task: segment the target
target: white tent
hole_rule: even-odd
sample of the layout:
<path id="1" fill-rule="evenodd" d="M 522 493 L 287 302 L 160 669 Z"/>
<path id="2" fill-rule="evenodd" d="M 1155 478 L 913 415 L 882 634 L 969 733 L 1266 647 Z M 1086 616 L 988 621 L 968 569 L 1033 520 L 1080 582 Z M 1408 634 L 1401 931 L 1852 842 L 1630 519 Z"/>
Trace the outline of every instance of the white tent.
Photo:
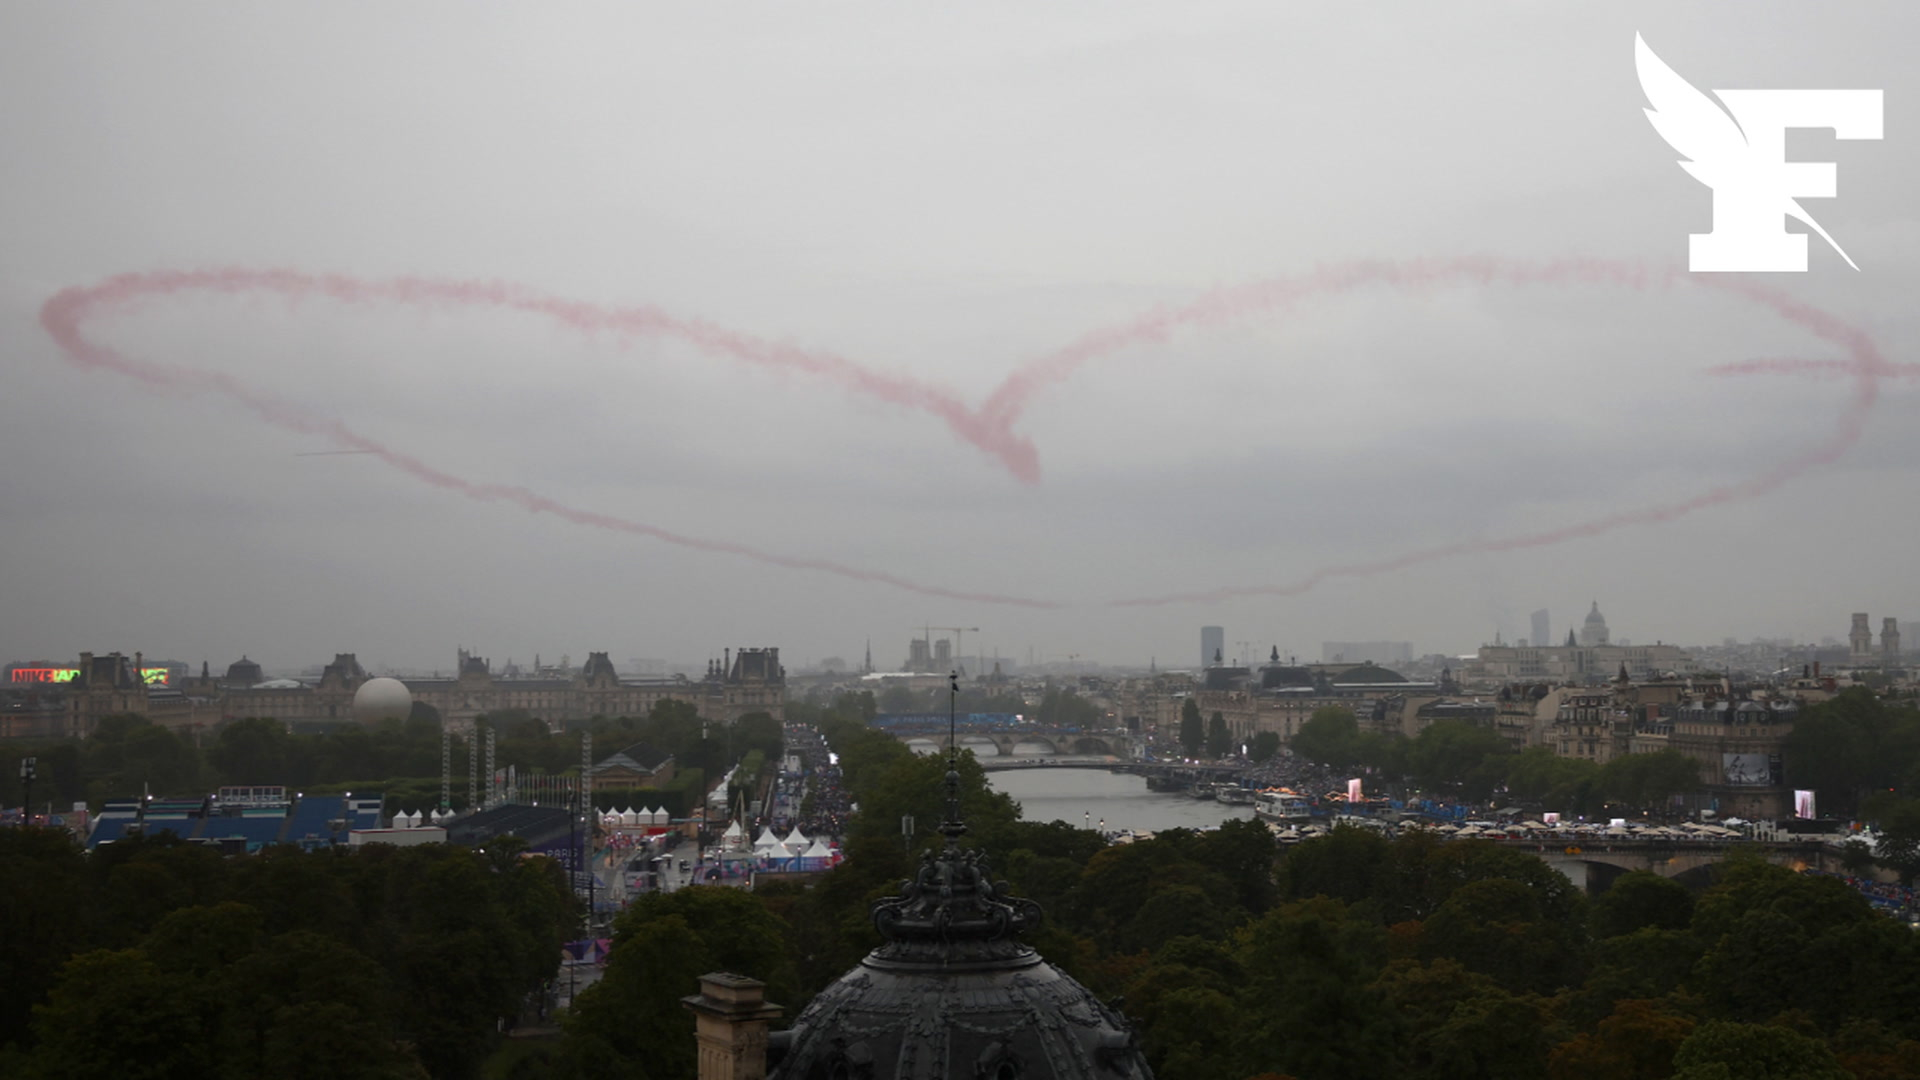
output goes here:
<path id="1" fill-rule="evenodd" d="M 770 827 L 763 826 L 762 832 L 753 845 L 757 848 L 771 848 L 780 846 L 780 840 L 771 832 Z"/>
<path id="2" fill-rule="evenodd" d="M 804 858 L 832 858 L 833 852 L 823 841 L 816 839 L 803 855 Z"/>
<path id="3" fill-rule="evenodd" d="M 657 807 L 650 811 L 650 819 L 649 823 L 655 825 L 665 825 L 670 824 L 670 814 L 663 808 Z"/>
<path id="4" fill-rule="evenodd" d="M 723 835 L 724 839 L 731 840 L 738 840 L 744 837 L 744 831 L 738 822 L 736 821 L 730 823 Z"/>
<path id="5" fill-rule="evenodd" d="M 810 842 L 800 831 L 797 824 L 782 842 L 796 854 L 804 851 Z"/>

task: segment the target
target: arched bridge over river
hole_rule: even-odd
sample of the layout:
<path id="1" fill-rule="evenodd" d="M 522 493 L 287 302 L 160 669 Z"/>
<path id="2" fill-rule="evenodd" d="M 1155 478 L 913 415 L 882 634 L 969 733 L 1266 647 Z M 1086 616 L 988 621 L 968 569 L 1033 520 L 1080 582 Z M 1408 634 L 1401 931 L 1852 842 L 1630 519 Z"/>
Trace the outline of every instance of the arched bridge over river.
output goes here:
<path id="1" fill-rule="evenodd" d="M 1027 762 L 1054 757 L 1107 758 L 1130 759 L 1134 754 L 1134 737 L 1123 731 L 1088 731 L 1046 728 L 991 729 L 969 728 L 963 725 L 957 731 L 959 748 L 972 750 L 986 768 L 1004 767 L 1015 761 Z M 908 728 L 890 732 L 918 753 L 943 752 L 947 747 L 948 732 L 945 725 Z"/>
<path id="2" fill-rule="evenodd" d="M 1778 843 L 1741 840 L 1698 841 L 1529 839 L 1492 841 L 1537 854 L 1542 860 L 1591 892 L 1601 891 L 1620 875 L 1632 871 L 1649 871 L 1695 888 L 1712 884 L 1714 868 L 1736 851 L 1757 854 L 1772 863 L 1792 869 L 1844 873 L 1839 849 L 1817 842 Z"/>

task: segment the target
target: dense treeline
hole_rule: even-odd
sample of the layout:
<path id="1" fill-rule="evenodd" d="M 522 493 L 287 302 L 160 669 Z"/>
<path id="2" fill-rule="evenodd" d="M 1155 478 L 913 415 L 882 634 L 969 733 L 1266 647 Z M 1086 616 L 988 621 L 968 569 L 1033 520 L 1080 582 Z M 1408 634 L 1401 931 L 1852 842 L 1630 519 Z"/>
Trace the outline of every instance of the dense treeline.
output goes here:
<path id="1" fill-rule="evenodd" d="M 1317 711 L 1294 736 L 1293 752 L 1336 768 L 1367 768 L 1387 780 L 1410 781 L 1425 789 L 1483 802 L 1498 795 L 1569 814 L 1593 816 L 1613 809 L 1656 810 L 1669 805 L 1673 796 L 1700 788 L 1699 764 L 1678 750 L 1626 755 L 1602 764 L 1556 755 L 1551 747 L 1537 746 L 1515 752 L 1496 732 L 1457 721 L 1438 721 L 1413 738 L 1362 732 L 1350 711 L 1332 706 Z M 1864 821 L 1876 827 L 1875 844 L 1862 848 L 1854 864 L 1879 863 L 1911 886 L 1920 874 L 1920 709 L 1886 701 L 1867 688 L 1852 688 L 1829 700 L 1804 709 L 1782 747 L 1788 785 L 1815 790 L 1819 807 L 1826 816 Z"/>
<path id="2" fill-rule="evenodd" d="M 1843 882 L 1735 858 L 1701 894 L 1646 872 L 1626 875 L 1593 901 L 1535 857 L 1502 845 L 1346 829 L 1284 849 L 1252 821 L 1117 846 L 1062 823 L 1027 823 L 967 754 L 957 768 L 966 845 L 983 847 L 1017 892 L 1040 901 L 1049 918 L 1030 940 L 1046 957 L 1104 997 L 1121 997 L 1160 1080 L 1388 1077 L 1658 1078 L 1920 1076 L 1920 936 L 1878 913 Z M 449 1002 L 480 976 L 454 967 L 474 950 L 407 948 L 404 928 L 424 919 L 428 940 L 495 933 L 463 920 L 490 863 L 481 856 L 384 852 L 375 869 L 291 876 L 286 867 L 352 867 L 355 857 L 282 855 L 238 861 L 151 841 L 103 853 L 0 866 L 1 905 L 25 930 L 0 930 L 10 967 L 30 973 L 22 990 L 0 985 L 0 1018 L 42 999 L 33 1030 L 40 1043 L 0 1065 L 48 1063 L 59 1046 L 96 1065 L 76 1034 L 106 1009 L 161 1008 L 159 990 L 205 978 L 218 991 L 164 997 L 163 1015 L 211 1034 L 153 1050 L 154 1059 L 185 1071 L 205 1063 L 203 1046 L 245 1044 L 239 1070 L 261 1075 L 462 1075 L 486 1048 L 487 1018 L 507 996 Z M 908 877 L 946 814 L 945 756 L 916 757 L 897 738 L 866 727 L 878 702 L 849 694 L 830 707 L 793 710 L 826 732 L 858 810 L 845 843 L 850 859 L 809 887 L 771 885 L 754 894 L 702 886 L 643 898 L 614 921 L 615 952 L 602 980 L 579 998 L 559 1043 L 524 1046 L 508 1075 L 693 1080 L 693 1020 L 678 1004 L 704 972 L 723 968 L 764 979 L 789 1018 L 879 942 L 867 909 Z M 383 973 L 382 1012 L 332 1000 L 268 958 L 318 946 L 295 932 L 326 936 Z M 1490 756 L 1508 788 L 1542 762 L 1446 733 L 1404 745 L 1401 766 L 1413 777 L 1467 785 Z M 1903 724 L 1844 703 L 1823 713 L 1883 757 L 1895 757 Z M 306 1009 L 363 1034 L 349 1047 L 300 1048 Z M 563 903 L 514 924 L 546 926 L 546 972 L 571 909 Z M 49 895 L 90 895 L 78 920 L 14 882 L 59 882 Z M 264 1013 L 214 1005 L 265 972 Z M 493 962 L 532 978 L 517 964 L 515 946 Z M 154 1038 L 153 1028 L 131 1027 L 119 1038 Z M 182 939 L 205 951 L 183 961 Z M 253 944 L 222 954 L 228 939 Z"/>
<path id="3" fill-rule="evenodd" d="M 1876 912 L 1846 884 L 1753 861 L 1728 863 L 1714 887 L 1699 895 L 1650 873 L 1627 874 L 1593 902 L 1533 855 L 1498 845 L 1415 834 L 1392 840 L 1351 828 L 1282 851 L 1260 824 L 1233 821 L 1214 833 L 1168 832 L 1147 841 L 1110 847 L 1086 830 L 1019 820 L 1016 806 L 990 791 L 976 762 L 960 759 L 964 843 L 986 847 L 998 872 L 1045 907 L 1049 920 L 1031 939 L 1047 958 L 1104 996 L 1122 995 L 1160 1080 L 1375 1076 L 1445 1078 L 1880 1077 L 1920 1076 L 1920 947 L 1912 930 Z M 668 1007 L 723 956 L 731 969 L 765 979 L 789 1017 L 878 943 L 867 908 L 907 877 L 944 813 L 944 757 L 916 758 L 896 739 L 864 727 L 856 701 L 817 713 L 859 806 L 847 844 L 852 858 L 812 887 L 770 886 L 747 903 L 736 893 L 698 888 L 638 905 L 616 921 L 616 956 L 602 984 L 584 996 L 563 1044 L 541 1066 L 563 1076 L 623 1073 L 663 1080 L 692 1077 L 692 1023 Z M 914 836 L 901 835 L 901 816 L 915 819 Z"/>
<path id="4" fill-rule="evenodd" d="M 578 912 L 559 865 L 546 858 L 520 859 L 510 841 L 480 853 L 449 846 L 313 852 L 278 847 L 241 859 L 166 837 L 126 840 L 85 855 L 57 829 L 0 829 L 0 1075 L 56 1080 L 106 1078 L 460 1078 L 476 1076 L 501 1022 L 519 1015 L 527 995 L 551 977 Z"/>
<path id="5" fill-rule="evenodd" d="M 1362 731 L 1350 710 L 1330 706 L 1316 711 L 1290 743 L 1294 752 L 1337 769 L 1367 768 L 1382 776 L 1482 801 L 1500 792 L 1574 814 L 1593 814 L 1610 804 L 1637 808 L 1655 807 L 1700 785 L 1698 762 L 1676 751 L 1628 755 L 1601 766 L 1587 760 L 1557 756 L 1551 747 L 1530 747 L 1516 752 L 1497 732 L 1460 721 L 1433 722 L 1415 738 Z M 1895 817 L 1920 794 L 1920 710 L 1886 701 L 1865 688 L 1854 688 L 1802 711 L 1783 745 L 1788 784 L 1817 791 L 1822 810 L 1843 817 Z"/>
<path id="6" fill-rule="evenodd" d="M 1610 806 L 1640 810 L 1664 806 L 1673 796 L 1699 787 L 1698 763 L 1674 750 L 1624 756 L 1601 766 L 1589 760 L 1558 756 L 1551 747 L 1537 746 L 1518 751 L 1496 731 L 1459 720 L 1437 720 L 1411 739 L 1399 734 L 1362 733 L 1352 712 L 1338 706 L 1318 709 L 1293 738 L 1293 752 L 1336 769 L 1364 768 L 1390 781 L 1410 781 L 1426 790 L 1484 802 L 1500 791 L 1518 799 L 1547 804 L 1563 813 L 1593 815 Z"/>
<path id="7" fill-rule="evenodd" d="M 384 790 L 389 794 L 389 809 L 430 807 L 438 803 L 442 729 L 430 710 L 417 709 L 413 717 L 366 726 L 348 725 L 317 733 L 290 733 L 282 722 L 262 718 L 235 720 L 219 727 L 199 744 L 136 716 L 105 717 L 87 739 L 10 742 L 0 749 L 0 805 L 17 805 L 22 794 L 16 761 L 29 754 L 39 760 L 33 795 L 36 804 L 64 808 L 82 800 L 97 808 L 106 799 L 136 797 L 149 790 L 156 795 L 190 795 L 226 785 L 279 785 L 305 791 Z M 730 725 L 702 721 L 693 704 L 663 700 L 645 717 L 598 718 L 563 733 L 551 733 L 543 721 L 517 710 L 482 718 L 496 730 L 496 767 L 557 774 L 579 770 L 581 730 L 592 731 L 596 759 L 638 744 L 674 757 L 677 769 L 717 778 L 734 762 L 755 751 L 776 760 L 781 746 L 780 724 L 766 713 L 749 714 Z M 464 808 L 468 764 L 466 740 L 456 740 L 452 749 L 455 809 Z"/>

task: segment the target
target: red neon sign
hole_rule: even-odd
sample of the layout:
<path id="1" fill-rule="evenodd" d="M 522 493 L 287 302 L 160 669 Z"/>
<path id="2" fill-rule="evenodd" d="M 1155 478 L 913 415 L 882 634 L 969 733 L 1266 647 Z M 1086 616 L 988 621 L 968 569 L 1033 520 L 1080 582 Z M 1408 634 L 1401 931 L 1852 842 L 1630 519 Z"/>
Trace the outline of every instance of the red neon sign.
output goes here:
<path id="1" fill-rule="evenodd" d="M 79 668 L 22 668 L 13 669 L 10 680 L 15 683 L 63 683 L 73 681 L 79 673 Z"/>
<path id="2" fill-rule="evenodd" d="M 65 683 L 74 681 L 79 673 L 79 668 L 19 667 L 12 670 L 10 682 L 23 684 L 40 683 Z M 166 667 L 139 669 L 143 684 L 164 686 L 170 684 L 170 672 Z"/>

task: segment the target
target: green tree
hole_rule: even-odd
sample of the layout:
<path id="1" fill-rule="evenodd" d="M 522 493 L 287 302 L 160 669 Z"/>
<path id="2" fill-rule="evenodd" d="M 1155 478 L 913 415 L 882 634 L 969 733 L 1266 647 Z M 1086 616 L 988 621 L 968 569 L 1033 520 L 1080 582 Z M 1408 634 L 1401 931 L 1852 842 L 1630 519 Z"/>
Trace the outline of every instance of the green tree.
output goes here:
<path id="1" fill-rule="evenodd" d="M 1842 1068 L 1831 1050 L 1819 1040 L 1780 1026 L 1709 1021 L 1693 1029 L 1674 1055 L 1674 1080 L 1851 1080 L 1851 1074 Z"/>
<path id="2" fill-rule="evenodd" d="M 1887 797 L 1870 801 L 1879 826 L 1879 833 L 1874 846 L 1874 853 L 1879 862 L 1899 875 L 1903 886 L 1912 887 L 1920 873 L 1920 799 Z"/>
<path id="3" fill-rule="evenodd" d="M 1341 770 L 1359 762 L 1359 723 L 1351 710 L 1335 706 L 1326 706 L 1315 710 L 1294 735 L 1291 744 L 1294 752 L 1308 759 Z"/>
<path id="4" fill-rule="evenodd" d="M 1615 758 L 1600 770 L 1599 782 L 1602 789 L 1617 801 L 1639 809 L 1658 809 L 1668 805 L 1673 796 L 1696 790 L 1701 786 L 1698 761 L 1686 754 L 1675 750 L 1664 750 L 1653 753 L 1627 755 Z"/>
<path id="5" fill-rule="evenodd" d="M 1193 885 L 1173 885 L 1153 891 L 1134 917 L 1125 936 L 1126 948 L 1131 951 L 1153 951 L 1175 938 L 1195 937 L 1207 940 L 1224 939 L 1231 924 L 1230 918 L 1204 889 Z"/>
<path id="6" fill-rule="evenodd" d="M 946 776 L 949 764 L 946 755 L 915 755 L 908 753 L 877 775 L 864 777 L 861 786 L 855 790 L 860 807 L 850 830 L 857 836 L 881 838 L 896 845 L 900 843 L 902 817 L 911 816 L 915 821 L 916 843 L 922 846 L 942 843 L 936 827 L 947 818 Z M 993 790 L 975 756 L 969 751 L 960 753 L 956 766 L 959 778 L 959 809 L 972 841 L 991 850 L 1007 850 L 1001 841 L 1020 812 L 1017 804 L 1007 795 Z"/>
<path id="7" fill-rule="evenodd" d="M 1183 701 L 1179 734 L 1179 741 L 1184 753 L 1188 757 L 1197 757 L 1205 743 L 1206 733 L 1197 699 L 1189 697 Z"/>
<path id="8" fill-rule="evenodd" d="M 289 739 L 285 726 L 278 721 L 258 718 L 233 720 L 220 727 L 208 756 L 225 783 L 234 784 L 271 784 L 287 782 L 287 754 Z"/>
<path id="9" fill-rule="evenodd" d="M 214 1070 L 213 1050 L 190 998 L 139 949 L 116 951 L 101 950 L 78 955 L 66 965 L 46 1004 L 34 1009 L 38 1041 L 35 1056 L 37 1075 L 45 1080 L 93 1080 L 108 1076 L 133 1080 L 199 1080 Z"/>
<path id="10" fill-rule="evenodd" d="M 1787 781 L 1793 786 L 1815 789 L 1828 811 L 1851 815 L 1862 813 L 1865 796 L 1871 792 L 1884 793 L 1920 781 L 1920 714 L 1912 706 L 1891 704 L 1868 689 L 1857 686 L 1802 711 L 1782 746 Z"/>
<path id="11" fill-rule="evenodd" d="M 81 948 L 87 931 L 86 870 L 83 853 L 63 830 L 34 828 L 0 828 L 0 972 L 0 1047 L 24 1039 L 34 1003 L 44 1000 L 66 959 Z"/>
<path id="12" fill-rule="evenodd" d="M 379 924 L 373 929 L 392 988 L 398 1029 L 413 1045 L 422 1065 L 436 1077 L 471 1076 L 496 1042 L 499 1022 L 516 1014 L 527 988 L 518 961 L 526 955 L 525 935 L 531 929 L 516 926 L 501 899 L 501 880 L 483 856 L 459 847 L 426 846 L 359 852 L 360 868 L 373 878 L 361 887 L 381 888 L 385 895 Z"/>
<path id="13" fill-rule="evenodd" d="M 1694 902 L 1692 894 L 1679 884 L 1649 871 L 1633 871 L 1618 878 L 1591 906 L 1591 919 L 1595 938 L 1610 938 L 1649 927 L 1671 930 L 1684 930 L 1691 921 Z"/>
<path id="14" fill-rule="evenodd" d="M 1189 852 L 1190 858 L 1229 883 L 1232 890 L 1230 899 L 1251 916 L 1262 914 L 1272 906 L 1278 895 L 1275 882 L 1277 851 L 1271 833 L 1263 823 L 1250 819 L 1228 819 L 1216 829 L 1199 834 Z"/>
<path id="15" fill-rule="evenodd" d="M 1040 724 L 1049 726 L 1093 728 L 1101 726 L 1105 716 L 1099 708 L 1070 689 L 1049 687 L 1044 692 L 1036 717 Z"/>
<path id="16" fill-rule="evenodd" d="M 1590 760 L 1559 756 L 1551 747 L 1536 746 L 1523 749 L 1508 762 L 1506 786 L 1515 799 L 1538 803 L 1550 809 L 1570 814 L 1582 814 L 1596 812 L 1602 806 L 1598 781 L 1600 767 Z"/>
<path id="17" fill-rule="evenodd" d="M 885 688 L 880 695 L 878 701 L 878 709 L 880 713 L 894 714 L 922 712 L 926 711 L 927 703 L 924 697 L 905 685 L 896 683 Z"/>
<path id="18" fill-rule="evenodd" d="M 1429 964 L 1395 963 L 1375 984 L 1399 1022 L 1400 1062 L 1393 1075 L 1420 1080 L 1449 1080 L 1456 1077 L 1487 1077 L 1538 1078 L 1543 1071 L 1548 1049 L 1541 999 L 1507 994 L 1486 977 L 1468 971 L 1453 961 L 1439 960 Z"/>
<path id="19" fill-rule="evenodd" d="M 342 1077 L 375 1079 L 423 1076 L 418 1064 L 397 1045 L 386 1017 L 392 1006 L 382 968 L 370 958 L 332 938 L 302 930 L 279 936 L 236 963 L 225 981 L 231 1007 L 228 1015 L 229 1037 L 222 1042 L 222 1065 L 231 1077 L 275 1076 L 298 1080 L 330 1080 Z"/>
<path id="20" fill-rule="evenodd" d="M 1386 933 L 1377 923 L 1350 916 L 1345 904 L 1322 898 L 1279 906 L 1241 931 L 1235 958 L 1246 975 L 1237 998 L 1244 1003 L 1244 1021 L 1234 1031 L 1244 1055 L 1242 1073 L 1264 1070 L 1303 1076 L 1393 1076 L 1395 1020 L 1382 992 L 1373 985 L 1386 961 Z"/>
<path id="21" fill-rule="evenodd" d="M 1278 733 L 1271 731 L 1261 731 L 1256 733 L 1249 747 L 1249 759 L 1257 764 L 1269 761 L 1279 750 L 1282 742 Z"/>
<path id="22" fill-rule="evenodd" d="M 1422 926 L 1420 941 L 1422 957 L 1445 957 L 1490 977 L 1511 992 L 1551 994 L 1575 982 L 1580 972 L 1579 940 L 1569 926 L 1547 917 L 1537 894 L 1521 882 L 1504 878 L 1494 878 L 1469 883 L 1456 889 Z"/>
<path id="23" fill-rule="evenodd" d="M 1206 741 L 1206 751 L 1209 758 L 1218 759 L 1227 756 L 1231 749 L 1231 738 L 1228 726 L 1222 712 L 1216 710 L 1209 719 Z"/>
<path id="24" fill-rule="evenodd" d="M 1624 1000 L 1600 1023 L 1594 1033 L 1581 1033 L 1553 1050 L 1548 1065 L 1549 1080 L 1663 1080 L 1672 1075 L 1675 1053 L 1695 1027 L 1694 1019 L 1663 1009 L 1658 1001 Z"/>
<path id="25" fill-rule="evenodd" d="M 873 691 L 864 690 L 857 692 L 842 692 L 836 697 L 832 706 L 832 710 L 863 725 L 870 722 L 878 713 L 879 709 Z"/>
<path id="26" fill-rule="evenodd" d="M 1280 873 L 1281 895 L 1289 899 L 1302 900 L 1320 896 L 1355 904 L 1385 893 L 1393 867 L 1391 858 L 1392 842 L 1372 830 L 1343 825 L 1333 829 L 1330 833 L 1294 844 L 1288 850 Z"/>
<path id="27" fill-rule="evenodd" d="M 1408 752 L 1408 764 L 1413 777 L 1426 787 L 1457 792 L 1467 798 L 1481 800 L 1487 799 L 1504 775 L 1505 759 L 1511 756 L 1511 746 L 1500 734 L 1489 728 L 1458 720 L 1439 720 L 1429 725 L 1413 740 Z"/>
<path id="28" fill-rule="evenodd" d="M 788 1000 L 792 984 L 785 954 L 785 926 L 751 894 L 728 888 L 696 886 L 670 893 L 646 895 L 615 920 L 613 950 L 602 979 L 581 994 L 565 1025 L 569 1043 L 599 1043 L 621 1057 L 628 1072 L 638 1071 L 650 1080 L 693 1080 L 695 1073 L 694 1020 L 680 1005 L 680 998 L 698 991 L 698 976 L 711 971 L 727 971 L 767 981 L 772 1000 Z"/>

